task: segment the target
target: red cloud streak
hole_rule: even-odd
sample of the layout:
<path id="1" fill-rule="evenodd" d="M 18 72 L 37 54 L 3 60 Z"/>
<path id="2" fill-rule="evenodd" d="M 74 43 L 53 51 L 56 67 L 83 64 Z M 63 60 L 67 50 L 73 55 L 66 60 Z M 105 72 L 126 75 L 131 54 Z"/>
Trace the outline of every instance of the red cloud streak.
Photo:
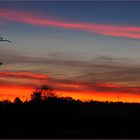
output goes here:
<path id="1" fill-rule="evenodd" d="M 84 31 L 91 32 L 98 34 L 109 36 L 124 37 L 136 39 L 140 39 L 140 27 L 138 26 L 126 26 L 108 25 L 99 24 L 89 23 L 81 23 L 65 21 L 61 19 L 62 20 L 57 19 L 57 21 L 54 17 L 54 19 L 44 18 L 39 15 L 40 14 L 34 13 L 30 13 L 18 11 L 10 10 L 0 10 L 0 18 L 11 21 L 20 22 L 33 25 L 40 26 L 51 26 L 63 28 L 67 29 L 80 30 Z"/>
<path id="2" fill-rule="evenodd" d="M 37 74 L 29 72 L 0 72 L 0 77 L 9 77 L 18 78 L 22 78 L 33 79 L 44 80 L 48 78 L 48 76 L 44 74 Z"/>
<path id="3" fill-rule="evenodd" d="M 24 82 L 18 84 L 17 81 L 6 81 L 2 79 L 1 78 L 0 85 L 0 100 L 4 98 L 7 98 L 11 100 L 18 96 L 19 97 L 26 100 L 27 98 L 29 99 L 33 91 L 33 88 L 42 82 L 42 79 L 44 84 L 44 81 L 47 85 L 48 81 L 53 85 L 56 92 L 57 93 L 63 96 L 70 96 L 76 99 L 88 100 L 92 99 L 95 100 L 106 101 L 104 100 L 113 101 L 117 101 L 117 96 L 121 97 L 121 101 L 134 102 L 140 102 L 140 94 L 139 96 L 140 91 L 140 87 L 129 87 L 126 85 L 122 85 L 110 83 L 98 83 L 94 84 L 90 83 L 72 81 L 68 82 L 56 80 L 58 81 L 56 83 L 55 80 L 51 80 L 46 74 L 40 74 L 29 72 L 0 72 L 0 77 L 4 77 L 8 80 L 10 78 L 17 78 L 21 79 L 23 78 L 28 79 L 39 80 L 40 82 L 31 83 L 25 84 Z M 12 82 L 13 84 L 10 83 Z"/>
<path id="4" fill-rule="evenodd" d="M 32 80 L 39 80 L 37 83 L 32 81 L 34 83 L 28 83 L 30 88 L 30 86 L 32 87 L 35 83 L 38 84 L 39 84 L 38 82 L 40 81 L 40 83 L 44 82 L 47 84 L 48 82 L 52 84 L 56 89 L 57 90 L 65 91 L 70 92 L 70 91 L 73 92 L 79 91 L 84 92 L 82 91 L 95 92 L 102 92 L 107 93 L 120 92 L 124 93 L 139 94 L 140 92 L 140 87 L 129 87 L 126 85 L 122 85 L 110 83 L 98 83 L 94 84 L 90 83 L 72 81 L 68 82 L 59 80 L 55 81 L 55 79 L 47 77 L 49 76 L 45 74 L 34 73 L 30 72 L 0 72 L 0 77 L 5 77 L 6 79 L 11 78 L 27 79 Z M 7 82 L 7 84 L 6 83 L 6 81 L 0 81 L 1 85 L 8 85 L 8 84 L 11 85 L 11 84 Z M 17 85 L 16 81 L 12 81 L 14 82 L 12 85 Z M 27 83 L 25 83 L 26 85 L 27 87 Z"/>

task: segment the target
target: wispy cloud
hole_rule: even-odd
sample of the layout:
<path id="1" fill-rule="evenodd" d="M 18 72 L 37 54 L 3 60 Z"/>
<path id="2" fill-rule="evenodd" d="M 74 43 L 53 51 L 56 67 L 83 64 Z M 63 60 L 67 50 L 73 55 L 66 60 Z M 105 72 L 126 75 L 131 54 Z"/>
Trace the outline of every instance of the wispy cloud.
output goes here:
<path id="1" fill-rule="evenodd" d="M 140 39 L 140 27 L 138 26 L 130 26 L 112 25 L 108 25 L 93 23 L 80 22 L 68 21 L 64 19 L 63 20 L 58 18 L 46 18 L 44 17 L 40 14 L 36 12 L 29 12 L 31 13 L 26 12 L 13 10 L 9 10 L 1 9 L 0 12 L 0 18 L 3 19 L 1 22 L 4 20 L 11 22 L 19 22 L 36 26 L 41 26 L 45 27 L 50 26 L 62 28 L 66 29 L 79 30 L 93 33 L 107 36 L 132 38 L 133 39 Z"/>
<path id="2" fill-rule="evenodd" d="M 18 86 L 16 85 L 30 87 L 36 86 L 36 84 L 47 83 L 54 85 L 55 89 L 60 91 L 75 92 L 95 92 L 106 92 L 111 93 L 116 92 L 125 93 L 129 93 L 134 94 L 132 93 L 139 94 L 140 90 L 140 87 L 123 85 L 124 84 L 116 84 L 101 82 L 102 83 L 96 82 L 90 82 L 81 81 L 81 79 L 73 79 L 69 80 L 63 79 L 56 79 L 55 77 L 47 78 L 49 77 L 45 74 L 41 74 L 28 72 L 12 72 L 8 71 L 10 72 L 0 72 L 0 77 L 7 78 L 8 78 L 6 81 L 6 79 L 0 80 L 1 86 L 8 86 L 6 85 L 13 86 Z M 21 80 L 22 79 L 26 79 L 24 82 L 19 84 L 18 81 L 12 81 L 7 80 L 10 78 L 17 78 Z M 28 83 L 28 79 L 31 80 L 38 80 L 41 82 L 35 83 L 37 82 Z"/>
<path id="3" fill-rule="evenodd" d="M 0 70 L 0 75 L 1 79 L 0 83 L 5 83 L 7 78 L 7 84 L 10 84 L 10 82 L 15 82 L 15 85 L 20 83 L 17 82 L 25 79 L 21 84 L 24 85 L 35 86 L 36 84 L 47 83 L 53 84 L 56 90 L 74 92 L 93 92 L 114 93 L 118 92 L 123 93 L 140 94 L 139 80 L 140 82 L 140 68 L 139 64 L 134 64 L 128 59 L 122 58 L 115 58 L 108 56 L 96 56 L 91 60 L 71 59 L 65 58 L 65 55 L 61 54 L 61 56 L 56 54 L 57 55 L 42 57 L 36 57 L 15 55 L 9 56 L 11 62 L 5 65 L 24 65 L 24 66 L 28 65 L 32 65 L 38 66 L 34 69 L 28 70 L 28 66 L 26 71 L 21 70 L 5 71 Z M 9 77 L 11 79 L 21 79 L 14 81 L 9 81 Z M 41 63 L 43 69 L 38 67 Z M 61 69 L 63 71 L 60 71 L 60 67 Z"/>
<path id="4" fill-rule="evenodd" d="M 116 58 L 108 56 L 96 56 L 91 59 L 82 59 L 79 54 L 79 59 L 76 58 L 74 54 L 67 54 L 67 58 L 62 52 L 61 56 L 59 55 L 47 55 L 43 57 L 27 56 L 22 55 L 10 54 L 2 57 L 6 60 L 5 68 L 9 66 L 14 65 L 14 67 L 9 67 L 13 69 L 14 73 L 16 69 L 15 67 L 19 65 L 20 67 L 22 66 L 24 70 L 24 71 L 28 71 L 29 66 L 32 66 L 32 69 L 29 69 L 29 71 L 42 73 L 46 72 L 48 74 L 54 75 L 54 76 L 62 78 L 68 78 L 73 79 L 71 78 L 82 80 L 80 81 L 95 82 L 123 83 L 132 84 L 138 84 L 140 79 L 140 66 L 135 60 L 128 59 L 122 58 Z M 72 55 L 74 59 L 69 59 Z M 25 66 L 25 70 L 23 66 Z"/>
<path id="5" fill-rule="evenodd" d="M 30 72 L 0 72 L 0 77 L 16 78 L 20 78 L 31 79 L 46 80 L 48 77 L 48 76 L 44 74 L 37 74 Z"/>

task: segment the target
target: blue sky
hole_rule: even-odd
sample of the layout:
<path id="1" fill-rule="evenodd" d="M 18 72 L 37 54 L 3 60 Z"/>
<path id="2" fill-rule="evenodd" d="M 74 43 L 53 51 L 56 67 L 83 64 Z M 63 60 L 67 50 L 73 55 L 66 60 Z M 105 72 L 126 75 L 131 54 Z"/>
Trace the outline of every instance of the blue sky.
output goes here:
<path id="1" fill-rule="evenodd" d="M 66 18 L 71 20 L 84 21 L 108 23 L 123 24 L 139 25 L 140 20 L 137 18 L 139 15 L 140 10 L 139 7 L 140 3 L 137 1 L 134 2 L 130 1 L 124 2 L 126 1 L 120 1 L 116 2 L 112 1 L 98 1 L 100 2 L 94 1 L 87 1 L 89 2 L 84 1 L 79 2 L 69 1 L 70 2 L 59 1 L 53 2 L 55 1 L 50 2 L 52 1 L 33 2 L 31 1 L 19 2 L 21 1 L 12 2 L 2 1 L 0 7 L 3 8 L 7 8 L 20 10 L 31 11 L 40 11 L 45 13 L 46 12 L 52 15 L 53 16 Z"/>

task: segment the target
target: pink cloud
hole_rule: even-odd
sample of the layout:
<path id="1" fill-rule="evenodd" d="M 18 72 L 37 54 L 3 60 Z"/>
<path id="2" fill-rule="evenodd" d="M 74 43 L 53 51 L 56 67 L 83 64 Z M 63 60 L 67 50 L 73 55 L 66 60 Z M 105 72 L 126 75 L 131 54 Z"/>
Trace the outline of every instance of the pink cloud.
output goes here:
<path id="1" fill-rule="evenodd" d="M 138 26 L 127 26 L 109 25 L 97 24 L 93 23 L 89 23 L 79 22 L 79 23 L 72 21 L 72 22 L 64 20 L 57 18 L 45 18 L 41 16 L 37 13 L 29 12 L 31 13 L 18 11 L 8 10 L 0 10 L 0 18 L 2 18 L 9 21 L 25 23 L 25 24 L 29 24 L 37 26 L 45 26 L 43 27 L 50 26 L 57 27 L 61 28 L 77 30 L 85 31 L 94 33 L 107 36 L 125 37 L 130 38 L 136 39 L 140 39 L 140 27 Z"/>
<path id="2" fill-rule="evenodd" d="M 136 87 L 134 86 L 130 87 L 126 85 L 123 85 L 111 83 L 89 83 L 78 81 L 79 82 L 72 80 L 72 81 L 53 79 L 55 78 L 48 78 L 48 75 L 44 74 L 35 73 L 29 72 L 0 72 L 0 77 L 4 77 L 6 79 L 1 79 L 0 81 L 0 85 L 4 87 L 5 86 L 12 87 L 21 86 L 30 88 L 34 88 L 37 85 L 43 84 L 48 84 L 53 85 L 53 86 L 56 91 L 71 92 L 76 92 L 74 93 L 81 92 L 85 93 L 87 92 L 94 93 L 94 92 L 98 93 L 107 94 L 112 94 L 119 93 L 130 94 L 134 95 L 135 94 L 139 95 L 140 91 L 140 87 Z M 9 78 L 17 78 L 22 81 L 22 79 L 26 79 L 25 81 L 21 82 L 21 83 L 13 80 L 13 79 L 9 81 Z M 36 82 L 37 81 L 32 82 L 26 80 L 40 80 Z"/>
<path id="3" fill-rule="evenodd" d="M 0 77 L 14 78 L 20 78 L 33 79 L 44 80 L 48 79 L 48 76 L 44 74 L 38 74 L 30 72 L 0 72 Z"/>

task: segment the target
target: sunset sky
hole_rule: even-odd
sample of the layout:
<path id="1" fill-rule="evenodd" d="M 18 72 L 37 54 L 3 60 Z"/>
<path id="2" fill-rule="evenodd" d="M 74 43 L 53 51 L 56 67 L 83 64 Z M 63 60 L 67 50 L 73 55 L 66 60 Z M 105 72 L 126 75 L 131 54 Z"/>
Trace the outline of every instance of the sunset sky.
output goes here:
<path id="1" fill-rule="evenodd" d="M 18 96 L 24 100 L 29 98 L 35 87 L 44 84 L 51 85 L 60 96 L 70 96 L 76 99 L 88 100 L 111 101 L 136 102 L 140 102 L 140 20 L 139 16 L 140 10 L 140 1 L 134 2 L 130 1 L 124 2 L 120 1 L 118 2 L 110 1 L 106 2 L 86 1 L 77 2 L 73 1 L 69 2 L 59 1 L 53 1 L 35 2 L 27 1 L 23 2 L 17 1 L 14 2 L 2 1 L 0 3 L 0 35 L 5 39 L 13 40 L 13 43 L 4 42 L 0 42 L 0 60 L 4 61 L 0 68 L 0 99 L 5 99 L 7 98 L 11 100 Z"/>

